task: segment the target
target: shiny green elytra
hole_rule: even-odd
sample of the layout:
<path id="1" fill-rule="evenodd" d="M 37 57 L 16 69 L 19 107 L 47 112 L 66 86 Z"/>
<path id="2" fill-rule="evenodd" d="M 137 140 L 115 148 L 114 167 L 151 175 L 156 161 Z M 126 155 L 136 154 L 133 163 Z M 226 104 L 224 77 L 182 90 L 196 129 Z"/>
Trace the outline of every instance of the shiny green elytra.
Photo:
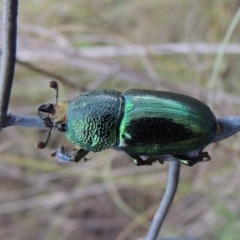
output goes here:
<path id="1" fill-rule="evenodd" d="M 209 143 L 215 137 L 218 128 L 216 118 L 208 106 L 196 99 L 180 94 L 170 92 L 132 89 L 122 93 L 118 91 L 110 90 L 98 90 L 85 92 L 72 101 L 59 102 L 55 104 L 47 104 L 39 107 L 39 115 L 50 128 L 56 127 L 61 131 L 65 132 L 67 137 L 76 147 L 72 152 L 65 154 L 63 146 L 54 152 L 52 156 L 57 156 L 59 162 L 78 162 L 90 152 L 98 152 L 112 147 L 124 151 L 136 165 L 151 165 L 153 161 L 160 160 L 158 156 L 170 155 L 174 156 L 187 165 L 191 166 L 197 162 L 211 159 L 208 154 L 200 151 L 200 155 L 189 158 L 184 153 L 197 149 L 201 149 Z M 46 146 L 47 142 L 38 144 L 38 147 L 42 148 Z M 42 113 L 48 113 L 43 117 Z"/>

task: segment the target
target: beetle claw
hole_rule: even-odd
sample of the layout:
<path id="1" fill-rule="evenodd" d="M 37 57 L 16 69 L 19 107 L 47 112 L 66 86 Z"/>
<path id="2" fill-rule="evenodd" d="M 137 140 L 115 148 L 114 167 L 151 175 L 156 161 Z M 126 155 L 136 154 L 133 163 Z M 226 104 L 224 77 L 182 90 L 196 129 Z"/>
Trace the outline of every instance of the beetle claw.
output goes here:
<path id="1" fill-rule="evenodd" d="M 211 158 L 208 153 L 209 152 L 201 152 L 199 155 L 201 154 L 202 160 L 201 158 L 201 162 L 204 162 L 212 160 L 211 159 Z"/>
<path id="2" fill-rule="evenodd" d="M 61 146 L 60 147 L 51 153 L 51 157 L 56 157 L 59 163 L 63 163 L 74 162 L 74 161 L 70 155 L 71 154 L 66 154 L 64 150 L 64 146 L 59 145 Z"/>
<path id="3" fill-rule="evenodd" d="M 193 155 L 195 156 L 190 156 L 186 153 L 180 154 L 176 154 L 172 156 L 176 158 L 180 161 L 180 162 L 188 166 L 192 166 L 198 163 L 199 162 L 206 162 L 211 160 L 211 158 L 208 153 L 209 152 L 203 152 L 202 149 L 201 150 L 197 152 L 198 153 Z"/>
<path id="4" fill-rule="evenodd" d="M 56 157 L 57 153 L 57 150 L 56 150 L 51 153 L 51 157 Z"/>
<path id="5" fill-rule="evenodd" d="M 164 162 L 162 159 L 156 156 L 150 156 L 143 162 L 146 162 L 145 166 L 146 165 L 152 165 L 153 162 L 159 162 L 161 164 L 165 163 Z"/>
<path id="6" fill-rule="evenodd" d="M 91 159 L 92 158 L 88 158 L 84 157 L 83 160 L 84 158 L 84 162 L 90 161 Z"/>

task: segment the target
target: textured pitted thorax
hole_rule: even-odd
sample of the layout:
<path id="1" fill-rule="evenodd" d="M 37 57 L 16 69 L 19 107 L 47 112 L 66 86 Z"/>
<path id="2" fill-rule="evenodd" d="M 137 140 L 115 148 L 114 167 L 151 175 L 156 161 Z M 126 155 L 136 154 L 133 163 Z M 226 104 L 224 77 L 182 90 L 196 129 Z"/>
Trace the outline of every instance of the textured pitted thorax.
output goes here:
<path id="1" fill-rule="evenodd" d="M 86 92 L 78 96 L 75 100 L 70 103 L 68 113 L 68 119 L 67 123 L 68 127 L 66 134 L 69 140 L 73 143 L 81 147 L 86 150 L 96 152 L 101 151 L 108 148 L 112 146 L 116 143 L 117 139 L 117 134 L 120 122 L 121 115 L 122 101 L 121 92 L 116 91 L 112 90 L 96 90 L 92 91 Z"/>
<path id="2" fill-rule="evenodd" d="M 53 123 L 66 123 L 67 121 L 67 117 L 69 105 L 70 101 L 60 101 L 62 102 L 58 102 L 54 107 L 55 111 L 53 118 L 52 116 L 52 120 L 55 122 Z"/>

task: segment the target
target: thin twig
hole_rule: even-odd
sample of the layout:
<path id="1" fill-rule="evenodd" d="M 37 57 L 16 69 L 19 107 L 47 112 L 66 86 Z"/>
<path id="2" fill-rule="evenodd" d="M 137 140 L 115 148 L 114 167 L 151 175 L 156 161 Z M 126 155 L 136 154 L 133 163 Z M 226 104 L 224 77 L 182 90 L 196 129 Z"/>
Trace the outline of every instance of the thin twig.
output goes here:
<path id="1" fill-rule="evenodd" d="M 98 75 L 103 75 L 110 79 L 113 76 L 119 79 L 130 82 L 140 84 L 148 88 L 159 88 L 160 84 L 162 89 L 167 89 L 176 92 L 180 92 L 187 95 L 195 96 L 201 96 L 202 100 L 206 99 L 207 95 L 206 89 L 198 87 L 194 89 L 188 84 L 172 82 L 166 79 L 160 78 L 156 79 L 141 71 L 134 69 L 130 69 L 108 59 L 97 59 L 86 57 L 79 53 L 77 49 L 73 52 L 72 49 L 65 48 L 63 49 L 48 42 L 41 43 L 37 48 L 33 38 L 29 38 L 18 36 L 18 47 L 17 58 L 21 61 L 33 64 L 38 67 L 43 62 L 59 66 L 64 63 L 68 67 L 87 70 Z M 182 52 L 186 51 L 187 52 L 195 51 L 195 47 L 200 51 L 205 51 L 210 53 L 219 50 L 220 45 L 216 44 L 197 43 L 193 44 L 182 43 Z M 215 94 L 214 103 L 219 104 L 227 99 L 232 104 L 239 104 L 240 102 L 239 97 L 231 94 L 218 91 Z M 226 50 L 229 54 L 235 50 L 240 55 L 240 44 L 229 44 Z M 173 52 L 177 51 L 177 47 L 181 47 L 181 44 L 166 44 L 166 50 L 168 46 Z M 156 49 L 163 47 L 162 45 L 156 45 Z"/>
<path id="2" fill-rule="evenodd" d="M 96 184 L 92 185 L 88 188 L 77 188 L 69 192 L 63 193 L 65 192 L 56 192 L 48 194 L 21 199 L 15 201 L 11 201 L 6 203 L 1 203 L 0 206 L 0 215 L 10 213 L 21 211 L 28 209 L 36 208 L 38 207 L 48 209 L 52 209 L 65 204 L 65 203 L 75 199 L 79 200 L 88 198 L 92 196 L 98 196 L 106 193 L 106 189 L 104 185 L 102 184 Z M 118 184 L 117 187 L 118 190 L 124 189 L 127 187 L 123 185 Z"/>
<path id="3" fill-rule="evenodd" d="M 43 128 L 47 129 L 43 122 L 39 117 L 26 115 L 15 115 L 10 113 L 9 115 L 8 113 L 8 120 L 6 125 L 5 126 L 5 127 L 14 126 L 29 127 L 34 128 L 45 129 Z"/>
<path id="4" fill-rule="evenodd" d="M 155 239 L 158 240 L 203 240 L 203 239 L 192 237 L 179 237 L 181 238 L 177 237 L 159 237 Z M 140 240 L 147 240 L 144 238 L 140 238 L 142 239 L 137 239 Z"/>
<path id="5" fill-rule="evenodd" d="M 3 26 L 2 53 L 1 73 L 0 78 L 0 129 L 6 125 L 7 118 L 7 114 L 11 91 L 14 74 L 15 66 L 15 62 L 17 31 L 17 22 L 18 0 L 4 0 L 3 5 Z"/>
<path id="6" fill-rule="evenodd" d="M 171 161 L 169 167 L 169 171 L 167 185 L 163 198 L 157 211 L 155 215 L 151 226 L 146 238 L 146 240 L 154 240 L 156 239 L 162 224 L 174 198 L 177 188 L 179 179 L 180 167 L 180 163 L 176 161 Z"/>
<path id="7" fill-rule="evenodd" d="M 208 54 L 217 54 L 221 49 L 221 44 L 197 43 L 165 43 L 167 44 L 145 45 L 131 45 L 115 46 L 111 45 L 103 46 L 97 46 L 80 48 L 77 52 L 83 56 L 88 57 L 95 58 L 112 57 L 143 56 L 150 54 L 158 55 L 181 54 L 187 54 L 191 53 L 204 54 L 204 55 Z M 226 45 L 225 53 L 231 55 L 240 55 L 240 44 L 233 44 Z"/>
<path id="8" fill-rule="evenodd" d="M 217 122 L 219 126 L 218 132 L 214 139 L 210 142 L 212 143 L 216 142 L 221 141 L 233 135 L 239 131 L 240 131 L 240 116 L 224 116 L 226 117 L 219 118 L 218 117 Z"/>
<path id="9" fill-rule="evenodd" d="M 221 65 L 223 61 L 223 58 L 229 43 L 232 35 L 238 24 L 240 20 L 240 8 L 239 6 L 238 10 L 234 16 L 234 17 L 231 22 L 224 37 L 217 56 L 215 60 L 213 69 L 209 82 L 209 89 L 211 90 L 215 90 L 217 85 L 217 81 L 220 70 Z M 215 95 L 214 97 L 214 92 L 210 91 L 209 90 L 208 97 L 208 105 L 212 108 Z"/>
<path id="10" fill-rule="evenodd" d="M 79 86 L 76 85 L 78 84 L 71 83 L 69 80 L 62 76 L 56 73 L 49 71 L 45 69 L 40 68 L 36 66 L 35 66 L 29 62 L 25 62 L 18 59 L 16 59 L 16 63 L 27 68 L 43 75 L 54 79 L 57 80 L 62 83 L 66 85 L 75 89 L 78 88 L 79 90 Z"/>

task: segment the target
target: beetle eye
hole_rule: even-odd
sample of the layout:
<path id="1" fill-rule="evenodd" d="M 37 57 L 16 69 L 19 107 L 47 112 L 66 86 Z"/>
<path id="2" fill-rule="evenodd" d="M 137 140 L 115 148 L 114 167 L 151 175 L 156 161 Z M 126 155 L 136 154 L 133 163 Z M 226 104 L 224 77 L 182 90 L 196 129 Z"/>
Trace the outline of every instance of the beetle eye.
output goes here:
<path id="1" fill-rule="evenodd" d="M 67 125 L 68 124 L 63 123 L 61 125 L 60 123 L 57 127 L 58 130 L 62 132 L 66 132 L 68 128 Z"/>

